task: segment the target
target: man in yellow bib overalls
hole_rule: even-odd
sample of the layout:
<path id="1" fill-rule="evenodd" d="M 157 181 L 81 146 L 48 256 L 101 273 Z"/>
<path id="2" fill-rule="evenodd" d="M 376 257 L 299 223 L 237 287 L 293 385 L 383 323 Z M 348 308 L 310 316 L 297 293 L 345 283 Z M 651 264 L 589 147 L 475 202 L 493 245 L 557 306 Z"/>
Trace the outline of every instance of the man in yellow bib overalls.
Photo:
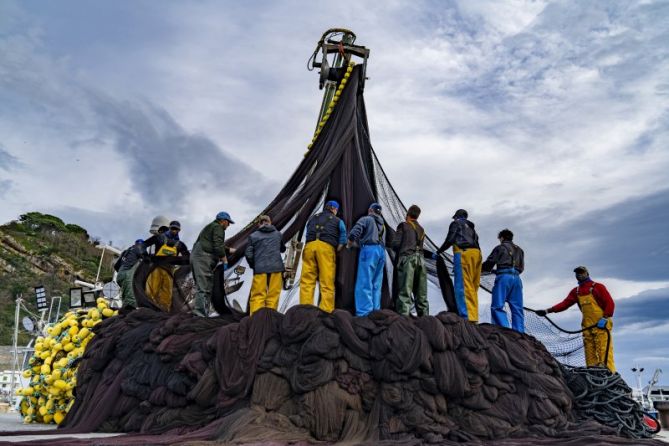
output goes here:
<path id="1" fill-rule="evenodd" d="M 577 303 L 583 315 L 582 322 L 586 366 L 605 366 L 612 372 L 616 372 L 613 353 L 612 321 L 615 305 L 613 300 L 605 286 L 590 279 L 588 269 L 584 266 L 578 266 L 574 270 L 578 284 L 563 301 L 546 310 L 540 310 L 535 313 L 540 316 L 544 316 L 548 313 L 563 311 Z"/>

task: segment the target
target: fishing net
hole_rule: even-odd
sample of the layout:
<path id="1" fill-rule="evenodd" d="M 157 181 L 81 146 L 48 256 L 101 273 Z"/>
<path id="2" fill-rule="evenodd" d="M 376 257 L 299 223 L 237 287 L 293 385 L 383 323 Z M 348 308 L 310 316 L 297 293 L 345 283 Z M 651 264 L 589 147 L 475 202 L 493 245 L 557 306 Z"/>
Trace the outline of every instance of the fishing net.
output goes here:
<path id="1" fill-rule="evenodd" d="M 574 397 L 556 360 L 534 337 L 489 324 L 474 325 L 451 313 L 414 318 L 383 310 L 360 319 L 341 309 L 327 314 L 316 307 L 297 305 L 285 314 L 262 308 L 250 318 L 232 314 L 206 319 L 186 313 L 169 314 L 144 308 L 122 314 L 99 323 L 79 366 L 75 402 L 57 433 L 68 434 L 99 431 L 135 433 L 115 438 L 81 440 L 49 438 L 26 443 L 57 445 L 96 444 L 184 444 L 190 441 L 242 443 L 346 442 L 352 444 L 456 444 L 460 443 L 521 445 L 526 444 L 662 444 L 615 437 L 616 429 L 580 417 L 574 406 Z"/>

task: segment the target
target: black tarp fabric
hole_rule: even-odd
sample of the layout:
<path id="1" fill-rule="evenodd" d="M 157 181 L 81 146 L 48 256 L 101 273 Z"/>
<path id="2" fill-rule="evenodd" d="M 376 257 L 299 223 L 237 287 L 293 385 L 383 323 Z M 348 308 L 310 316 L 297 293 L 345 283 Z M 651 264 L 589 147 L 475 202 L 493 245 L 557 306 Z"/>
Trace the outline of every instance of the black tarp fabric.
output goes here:
<path id="1" fill-rule="evenodd" d="M 339 309 L 328 314 L 313 306 L 295 306 L 285 314 L 264 308 L 252 317 L 201 318 L 184 313 L 172 315 L 144 308 L 118 315 L 99 324 L 80 365 L 75 403 L 58 432 L 64 434 L 97 431 L 135 433 L 124 437 L 80 441 L 49 439 L 25 444 L 183 444 L 188 441 L 214 441 L 244 443 L 275 441 L 279 444 L 298 441 L 359 444 L 455 444 L 459 442 L 506 444 L 660 444 L 650 441 L 604 437 L 615 431 L 593 421 L 578 420 L 573 407 L 573 398 L 557 362 L 534 337 L 488 324 L 474 325 L 449 312 L 412 319 L 384 309 L 361 319 Z"/>

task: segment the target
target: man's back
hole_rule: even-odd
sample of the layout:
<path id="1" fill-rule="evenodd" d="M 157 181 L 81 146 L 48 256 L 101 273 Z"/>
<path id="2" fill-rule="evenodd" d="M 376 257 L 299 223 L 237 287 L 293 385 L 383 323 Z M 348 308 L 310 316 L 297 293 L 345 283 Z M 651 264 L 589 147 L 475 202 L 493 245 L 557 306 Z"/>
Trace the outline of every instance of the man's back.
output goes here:
<path id="1" fill-rule="evenodd" d="M 254 270 L 255 274 L 279 272 L 284 271 L 284 266 L 281 254 L 283 250 L 282 235 L 273 225 L 266 225 L 261 227 L 250 235 L 246 255 L 250 265 Z"/>

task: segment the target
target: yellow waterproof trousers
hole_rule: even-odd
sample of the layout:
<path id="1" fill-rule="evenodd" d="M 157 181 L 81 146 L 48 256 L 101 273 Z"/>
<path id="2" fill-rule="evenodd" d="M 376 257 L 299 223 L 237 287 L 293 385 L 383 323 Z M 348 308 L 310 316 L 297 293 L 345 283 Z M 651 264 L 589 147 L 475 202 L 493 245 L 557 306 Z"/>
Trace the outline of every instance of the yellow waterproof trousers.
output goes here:
<path id="1" fill-rule="evenodd" d="M 464 294 L 468 320 L 472 322 L 478 322 L 479 315 L 478 308 L 478 290 L 480 282 L 482 263 L 482 256 L 480 250 L 475 248 L 470 248 L 463 250 L 453 245 L 453 254 L 461 253 L 461 257 L 460 261 L 462 273 L 462 280 L 464 288 Z"/>
<path id="2" fill-rule="evenodd" d="M 306 304 L 313 305 L 314 301 L 314 293 L 317 279 L 320 284 L 320 301 L 319 306 L 323 311 L 330 312 L 334 311 L 335 296 L 336 249 L 333 246 L 320 240 L 314 240 L 306 244 L 304 249 L 300 283 L 300 304 Z"/>
<path id="3" fill-rule="evenodd" d="M 148 298 L 163 311 L 170 312 L 172 304 L 173 282 L 173 268 L 168 266 L 157 266 L 148 276 L 145 285 L 145 292 Z"/>
<path id="4" fill-rule="evenodd" d="M 282 286 L 282 272 L 268 273 L 254 274 L 249 299 L 249 307 L 251 315 L 261 308 L 268 308 L 277 309 Z"/>
<path id="5" fill-rule="evenodd" d="M 613 373 L 616 371 L 613 353 L 612 324 L 611 318 L 606 324 L 606 329 L 592 328 L 583 331 L 583 337 L 585 358 L 587 366 L 606 366 Z M 603 311 L 592 294 L 592 291 L 588 295 L 578 296 L 579 305 L 583 315 L 582 324 L 582 328 L 590 327 L 596 324 L 603 316 Z"/>

